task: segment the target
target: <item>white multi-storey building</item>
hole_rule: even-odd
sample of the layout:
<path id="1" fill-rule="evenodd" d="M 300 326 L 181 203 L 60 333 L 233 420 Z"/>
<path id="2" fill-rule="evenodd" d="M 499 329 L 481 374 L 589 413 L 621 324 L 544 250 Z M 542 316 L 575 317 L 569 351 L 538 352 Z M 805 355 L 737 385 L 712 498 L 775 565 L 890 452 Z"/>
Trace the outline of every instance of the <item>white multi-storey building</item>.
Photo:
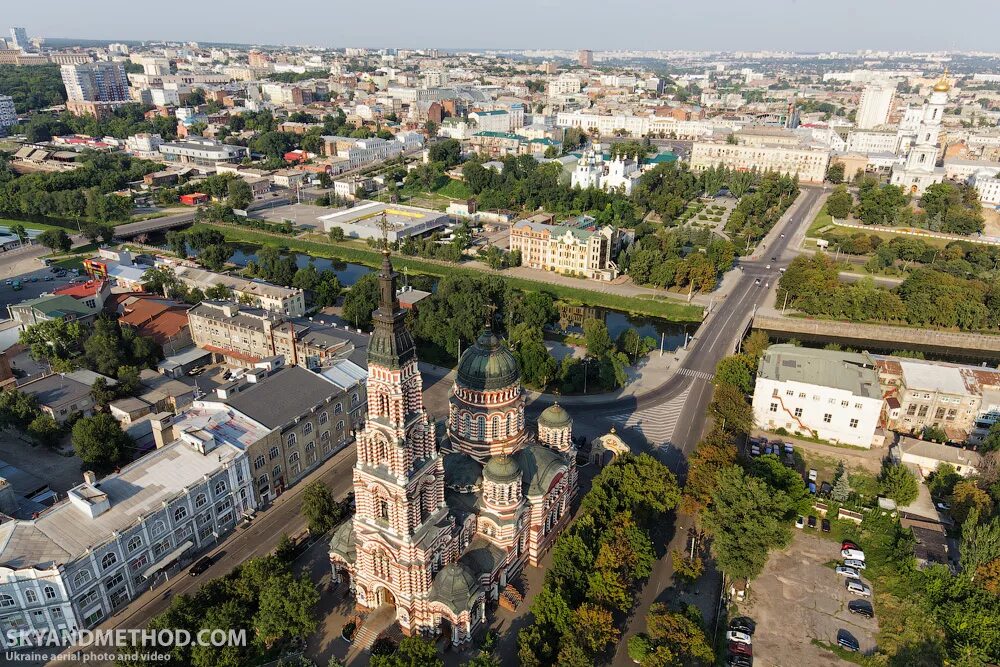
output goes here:
<path id="1" fill-rule="evenodd" d="M 742 171 L 771 171 L 789 175 L 798 175 L 800 180 L 806 182 L 821 183 L 825 177 L 830 158 L 829 150 L 779 145 L 743 145 L 724 142 L 695 142 L 692 149 L 690 164 L 693 171 L 700 171 L 721 165 L 727 168 Z"/>
<path id="2" fill-rule="evenodd" d="M 637 116 L 629 114 L 603 115 L 573 111 L 557 114 L 556 122 L 557 126 L 566 128 L 573 127 L 579 128 L 589 132 L 596 130 L 599 135 L 611 135 L 623 129 L 628 135 L 638 137 L 649 133 L 651 117 L 647 116 Z"/>
<path id="3" fill-rule="evenodd" d="M 756 425 L 771 432 L 780 428 L 790 433 L 798 433 L 837 443 L 865 447 L 871 447 L 881 416 L 883 403 L 875 361 L 870 355 L 799 347 L 787 344 L 769 346 L 759 364 L 753 399 L 753 408 Z"/>
<path id="4" fill-rule="evenodd" d="M 206 167 L 214 167 L 219 164 L 239 162 L 250 156 L 249 151 L 246 147 L 225 144 L 211 139 L 198 137 L 188 137 L 187 139 L 174 142 L 164 143 L 159 146 L 159 151 L 166 160 Z"/>
<path id="5" fill-rule="evenodd" d="M 159 147 L 164 143 L 161 135 L 153 133 L 140 133 L 130 136 L 126 140 L 126 151 L 133 156 L 145 159 L 152 159 L 159 156 Z"/>
<path id="6" fill-rule="evenodd" d="M 487 111 L 476 111 L 469 113 L 468 118 L 476 123 L 477 132 L 508 132 L 512 131 L 512 120 L 510 114 L 505 110 L 491 110 Z"/>
<path id="7" fill-rule="evenodd" d="M 98 481 L 91 473 L 85 474 L 85 481 L 68 492 L 68 499 L 29 519 L 13 519 L 0 525 L 0 630 L 0 644 L 9 649 L 27 645 L 16 631 L 57 633 L 93 627 L 204 550 L 235 528 L 241 518 L 257 509 L 246 451 L 229 443 L 221 443 L 200 431 L 190 430 L 174 442 L 152 452 L 116 473 Z"/>
<path id="8" fill-rule="evenodd" d="M 325 155 L 345 158 L 349 161 L 349 165 L 352 169 L 387 160 L 398 156 L 405 151 L 417 150 L 423 146 L 423 139 L 418 133 L 403 133 L 390 140 L 378 138 L 360 139 L 336 136 L 323 136 Z"/>
<path id="9" fill-rule="evenodd" d="M 915 139 L 909 150 L 905 160 L 892 169 L 891 183 L 902 188 L 908 193 L 919 195 L 930 185 L 941 182 L 944 178 L 944 168 L 936 166 L 939 149 L 938 142 L 944 110 L 949 98 L 950 85 L 946 72 L 934 86 L 930 96 L 922 108 L 922 115 Z"/>
<path id="10" fill-rule="evenodd" d="M 977 188 L 979 195 L 979 201 L 984 205 L 1000 208 L 1000 179 L 997 175 L 989 176 L 985 174 L 981 175 L 977 174 L 970 179 L 970 184 Z"/>
<path id="11" fill-rule="evenodd" d="M 865 87 L 861 96 L 856 115 L 856 126 L 860 129 L 869 129 L 877 127 L 887 122 L 895 95 L 896 88 L 894 84 L 886 83 L 871 83 Z"/>

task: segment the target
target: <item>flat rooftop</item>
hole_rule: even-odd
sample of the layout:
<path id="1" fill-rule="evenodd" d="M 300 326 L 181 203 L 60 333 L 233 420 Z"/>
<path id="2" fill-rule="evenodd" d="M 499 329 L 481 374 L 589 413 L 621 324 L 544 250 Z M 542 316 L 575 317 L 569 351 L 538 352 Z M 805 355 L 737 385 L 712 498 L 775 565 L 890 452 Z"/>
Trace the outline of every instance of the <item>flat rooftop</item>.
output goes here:
<path id="1" fill-rule="evenodd" d="M 855 353 L 799 347 L 787 343 L 769 346 L 759 364 L 758 377 L 784 382 L 789 381 L 828 387 L 849 391 L 856 396 L 877 399 L 882 398 L 874 359 L 866 353 Z"/>

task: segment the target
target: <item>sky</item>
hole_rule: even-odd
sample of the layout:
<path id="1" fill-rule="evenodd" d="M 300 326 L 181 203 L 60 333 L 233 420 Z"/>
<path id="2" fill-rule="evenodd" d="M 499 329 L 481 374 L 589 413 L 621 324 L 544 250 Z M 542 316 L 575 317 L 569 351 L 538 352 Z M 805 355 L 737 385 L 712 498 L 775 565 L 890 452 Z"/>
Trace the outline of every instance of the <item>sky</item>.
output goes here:
<path id="1" fill-rule="evenodd" d="M 851 51 L 858 49 L 901 50 L 999 50 L 1000 3 L 996 0 L 714 0 L 509 0 L 503 3 L 484 0 L 362 0 L 174 0 L 164 3 L 136 0 L 4 0 L 3 18 L 8 26 L 24 26 L 32 36 L 122 40 L 157 40 L 309 45 L 327 47 L 453 48 L 472 49 L 633 49 Z"/>

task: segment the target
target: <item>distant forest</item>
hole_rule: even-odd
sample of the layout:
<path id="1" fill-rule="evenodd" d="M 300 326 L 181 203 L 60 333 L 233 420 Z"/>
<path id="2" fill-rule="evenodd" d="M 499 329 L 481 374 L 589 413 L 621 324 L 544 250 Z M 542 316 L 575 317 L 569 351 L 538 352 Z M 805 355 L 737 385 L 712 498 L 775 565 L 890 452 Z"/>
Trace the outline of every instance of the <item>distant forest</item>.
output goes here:
<path id="1" fill-rule="evenodd" d="M 17 113 L 22 113 L 61 104 L 66 101 L 66 94 L 58 64 L 32 66 L 0 65 L 0 94 L 12 96 Z"/>

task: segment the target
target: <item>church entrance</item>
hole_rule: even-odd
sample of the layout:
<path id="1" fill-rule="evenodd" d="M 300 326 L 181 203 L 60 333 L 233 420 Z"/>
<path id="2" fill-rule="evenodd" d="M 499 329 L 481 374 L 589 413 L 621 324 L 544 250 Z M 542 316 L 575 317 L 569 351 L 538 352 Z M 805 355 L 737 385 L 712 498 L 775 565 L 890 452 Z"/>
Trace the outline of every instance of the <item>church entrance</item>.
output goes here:
<path id="1" fill-rule="evenodd" d="M 378 606 L 383 606 L 383 605 L 395 607 L 396 601 L 391 591 L 383 587 L 378 590 L 377 595 L 377 600 Z"/>

